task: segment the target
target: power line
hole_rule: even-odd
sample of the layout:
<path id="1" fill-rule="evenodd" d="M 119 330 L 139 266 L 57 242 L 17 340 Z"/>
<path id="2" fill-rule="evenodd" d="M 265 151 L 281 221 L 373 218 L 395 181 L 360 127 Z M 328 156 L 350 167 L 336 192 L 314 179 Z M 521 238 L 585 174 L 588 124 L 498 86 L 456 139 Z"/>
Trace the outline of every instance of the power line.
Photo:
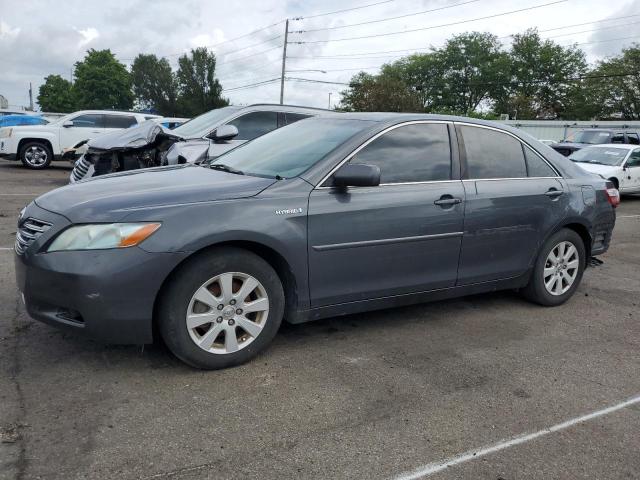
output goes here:
<path id="1" fill-rule="evenodd" d="M 290 56 L 287 58 L 300 59 L 324 59 L 351 60 L 354 58 L 371 59 L 382 58 L 393 58 L 402 56 L 404 55 L 378 55 L 376 54 L 399 53 L 409 53 L 426 50 L 431 50 L 432 47 L 421 47 L 417 48 L 379 51 L 362 52 L 347 54 L 324 55 L 308 56 Z M 579 26 L 613 20 L 611 19 L 594 21 L 541 30 L 537 33 L 542 33 Z M 587 33 L 593 31 L 597 31 L 640 23 L 638 22 L 631 22 L 629 23 L 578 32 L 574 32 L 571 34 Z M 640 14 L 634 14 L 623 17 L 617 17 L 614 19 L 638 17 Z M 570 34 L 563 34 L 545 37 L 545 39 L 555 38 L 561 36 L 572 35 Z M 517 34 L 506 35 L 498 38 L 511 38 Z"/>
<path id="2" fill-rule="evenodd" d="M 355 37 L 350 37 L 334 39 L 307 41 L 302 41 L 290 42 L 297 44 L 311 44 L 335 42 L 355 40 L 404 34 L 416 32 L 463 24 L 483 20 L 490 19 L 536 9 L 567 2 L 569 0 L 558 0 L 530 7 L 510 11 L 492 15 L 444 24 L 437 25 L 393 32 Z"/>
<path id="3" fill-rule="evenodd" d="M 594 29 L 579 31 L 578 32 L 566 33 L 546 37 L 546 39 L 555 38 L 566 36 L 575 35 L 585 33 L 590 33 L 590 32 L 606 30 L 640 23 L 640 22 L 636 21 L 637 22 L 632 22 L 628 23 L 605 27 Z"/>
<path id="4" fill-rule="evenodd" d="M 626 19 L 634 17 L 640 16 L 640 14 L 631 14 L 633 15 L 628 15 L 617 17 L 613 17 L 606 19 L 599 20 L 569 25 L 565 25 L 558 27 L 542 30 L 538 30 L 538 33 L 543 33 L 558 30 L 563 30 L 567 28 L 588 25 L 596 23 L 606 22 L 621 19 Z M 497 38 L 501 39 L 512 37 L 517 34 L 511 34 Z M 535 28 L 534 26 L 529 28 Z"/>
<path id="5" fill-rule="evenodd" d="M 268 80 L 253 83 L 226 89 L 221 90 L 227 92 L 241 90 L 243 89 L 252 88 L 259 86 L 265 85 L 279 81 L 280 81 L 280 77 L 276 77 Z"/>
<path id="6" fill-rule="evenodd" d="M 294 33 L 305 33 L 321 31 L 341 29 L 370 24 L 384 22 L 419 15 L 452 8 L 472 3 L 475 3 L 483 0 L 468 0 L 463 2 L 427 10 L 397 16 L 351 24 L 319 28 L 298 31 Z"/>
<path id="7" fill-rule="evenodd" d="M 225 65 L 239 61 L 259 55 L 278 49 L 278 50 L 282 47 L 278 46 L 271 47 L 272 48 L 241 57 L 226 61 L 221 62 L 217 62 L 216 65 Z"/>
<path id="8" fill-rule="evenodd" d="M 343 13 L 351 11 L 358 10 L 375 6 L 392 2 L 396 0 L 384 0 L 373 3 L 360 6 L 328 12 L 324 13 L 301 17 L 292 18 L 292 20 L 297 20 L 308 19 L 331 15 L 339 13 Z"/>

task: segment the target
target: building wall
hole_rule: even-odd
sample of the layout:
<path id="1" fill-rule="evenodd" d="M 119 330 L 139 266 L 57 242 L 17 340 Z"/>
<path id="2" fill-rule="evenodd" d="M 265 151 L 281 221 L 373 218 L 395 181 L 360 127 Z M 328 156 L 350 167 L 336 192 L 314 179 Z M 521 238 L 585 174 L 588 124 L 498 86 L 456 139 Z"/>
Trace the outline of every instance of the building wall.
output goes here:
<path id="1" fill-rule="evenodd" d="M 526 120 L 501 120 L 500 122 L 525 131 L 536 138 L 541 139 L 559 141 L 567 137 L 570 133 L 587 128 L 604 128 L 636 130 L 640 131 L 640 121 L 566 121 Z"/>

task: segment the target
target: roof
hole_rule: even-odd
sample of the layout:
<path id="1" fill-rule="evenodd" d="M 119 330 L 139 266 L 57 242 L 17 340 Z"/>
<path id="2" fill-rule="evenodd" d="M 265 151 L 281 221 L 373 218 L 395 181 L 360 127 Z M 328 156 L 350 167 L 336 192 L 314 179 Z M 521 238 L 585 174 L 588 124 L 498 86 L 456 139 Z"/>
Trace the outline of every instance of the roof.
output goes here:
<path id="1" fill-rule="evenodd" d="M 326 112 L 330 112 L 334 111 L 322 108 L 303 106 L 287 104 L 263 103 L 255 103 L 257 104 L 252 104 L 244 106 L 237 106 L 240 108 L 268 107 L 280 109 L 291 108 L 296 109 L 314 111 Z"/>
<path id="2" fill-rule="evenodd" d="M 128 111 L 108 110 L 78 110 L 80 111 L 71 112 L 71 114 L 114 114 L 129 115 L 133 114 L 146 116 L 155 118 L 160 116 L 153 114 L 145 113 Z"/>

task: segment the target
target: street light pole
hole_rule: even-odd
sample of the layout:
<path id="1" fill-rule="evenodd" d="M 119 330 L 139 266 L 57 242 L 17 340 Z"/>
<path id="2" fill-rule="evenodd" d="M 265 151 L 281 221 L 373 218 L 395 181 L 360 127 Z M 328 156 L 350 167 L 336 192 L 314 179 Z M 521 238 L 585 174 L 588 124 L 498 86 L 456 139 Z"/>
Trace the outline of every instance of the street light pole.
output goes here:
<path id="1" fill-rule="evenodd" d="M 285 26 L 284 43 L 283 47 L 282 66 L 281 72 L 280 99 L 280 104 L 283 105 L 284 91 L 285 72 L 286 66 L 286 55 L 288 39 L 289 19 L 286 19 Z"/>
<path id="2" fill-rule="evenodd" d="M 328 95 L 328 109 L 331 109 L 331 98 L 332 92 L 329 92 Z"/>

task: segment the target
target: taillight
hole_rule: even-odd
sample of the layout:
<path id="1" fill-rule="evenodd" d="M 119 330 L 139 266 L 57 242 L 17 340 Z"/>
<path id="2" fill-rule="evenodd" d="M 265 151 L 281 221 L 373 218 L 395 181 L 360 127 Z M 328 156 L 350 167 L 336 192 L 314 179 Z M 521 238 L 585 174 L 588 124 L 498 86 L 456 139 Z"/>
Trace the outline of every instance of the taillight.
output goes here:
<path id="1" fill-rule="evenodd" d="M 615 187 L 613 183 L 607 180 L 605 192 L 609 203 L 615 208 L 619 205 L 620 201 L 620 195 L 619 191 Z"/>

